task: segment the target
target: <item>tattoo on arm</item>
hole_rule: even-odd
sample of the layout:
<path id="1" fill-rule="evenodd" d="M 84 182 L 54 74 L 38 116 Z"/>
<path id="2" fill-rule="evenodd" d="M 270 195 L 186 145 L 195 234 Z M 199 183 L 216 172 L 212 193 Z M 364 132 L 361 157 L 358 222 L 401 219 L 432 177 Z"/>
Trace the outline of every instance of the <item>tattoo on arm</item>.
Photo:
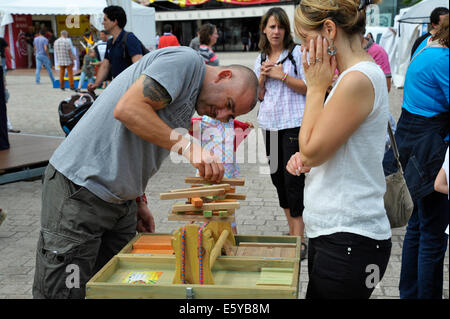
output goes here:
<path id="1" fill-rule="evenodd" d="M 164 107 L 170 104 L 172 100 L 170 96 L 164 87 L 160 85 L 157 81 L 153 80 L 151 77 L 144 75 L 144 80 L 143 84 L 144 86 L 143 91 L 143 95 L 151 100 L 155 102 L 160 102 L 162 103 Z"/>

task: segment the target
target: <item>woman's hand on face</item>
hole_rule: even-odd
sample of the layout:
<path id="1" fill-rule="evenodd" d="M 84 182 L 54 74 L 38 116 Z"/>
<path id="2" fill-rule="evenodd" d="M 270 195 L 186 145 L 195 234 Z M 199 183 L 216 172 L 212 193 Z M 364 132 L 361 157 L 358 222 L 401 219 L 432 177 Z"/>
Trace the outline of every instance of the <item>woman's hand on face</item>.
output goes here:
<path id="1" fill-rule="evenodd" d="M 309 47 L 309 55 L 307 57 L 306 48 L 303 48 L 302 55 L 302 62 L 305 73 L 306 81 L 309 89 L 313 87 L 319 88 L 326 90 L 332 83 L 333 78 L 337 65 L 335 56 L 331 56 L 327 53 L 328 43 L 327 39 L 323 38 L 319 35 L 315 40 L 311 39 Z"/>
<path id="2" fill-rule="evenodd" d="M 287 164 L 286 169 L 289 173 L 293 175 L 298 176 L 302 173 L 306 173 L 310 171 L 310 168 L 304 166 L 301 160 L 300 153 L 296 152 L 294 155 L 293 154 Z"/>

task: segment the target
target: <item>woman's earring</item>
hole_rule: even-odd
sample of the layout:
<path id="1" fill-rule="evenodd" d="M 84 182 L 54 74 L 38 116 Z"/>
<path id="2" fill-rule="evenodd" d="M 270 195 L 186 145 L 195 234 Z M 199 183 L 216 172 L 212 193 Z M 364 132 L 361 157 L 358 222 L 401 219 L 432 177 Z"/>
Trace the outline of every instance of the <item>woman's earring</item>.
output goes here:
<path id="1" fill-rule="evenodd" d="M 336 54 L 337 50 L 334 44 L 333 40 L 330 40 L 330 44 L 327 49 L 327 53 L 331 56 L 337 55 Z"/>

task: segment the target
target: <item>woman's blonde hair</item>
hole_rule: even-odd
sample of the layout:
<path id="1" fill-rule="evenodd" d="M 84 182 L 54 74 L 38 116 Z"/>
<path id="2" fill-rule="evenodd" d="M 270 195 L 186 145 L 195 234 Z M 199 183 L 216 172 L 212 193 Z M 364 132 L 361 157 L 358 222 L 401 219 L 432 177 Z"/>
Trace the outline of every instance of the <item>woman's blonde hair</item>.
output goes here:
<path id="1" fill-rule="evenodd" d="M 450 15 L 446 14 L 443 20 L 439 25 L 440 26 L 436 29 L 436 33 L 432 36 L 432 40 L 437 42 L 446 47 L 449 48 L 449 16 Z"/>
<path id="2" fill-rule="evenodd" d="M 331 20 L 340 28 L 345 32 L 350 35 L 364 32 L 366 24 L 366 6 L 369 4 L 375 4 L 381 2 L 381 0 L 302 0 L 295 11 L 295 31 L 298 37 L 298 26 L 307 30 L 320 30 L 326 20 Z"/>

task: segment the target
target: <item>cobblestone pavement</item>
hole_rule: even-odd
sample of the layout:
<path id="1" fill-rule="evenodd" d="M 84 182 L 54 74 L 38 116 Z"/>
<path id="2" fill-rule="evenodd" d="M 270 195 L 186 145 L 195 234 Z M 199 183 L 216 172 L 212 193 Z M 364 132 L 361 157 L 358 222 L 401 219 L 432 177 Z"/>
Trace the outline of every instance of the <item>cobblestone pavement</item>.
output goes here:
<path id="1" fill-rule="evenodd" d="M 32 298 L 31 289 L 34 275 L 35 249 L 40 227 L 41 181 L 21 181 L 0 186 L 0 207 L 7 210 L 8 216 L 0 227 L 0 298 Z M 59 124 L 57 109 L 59 102 L 73 93 L 51 88 L 49 77 L 42 69 L 40 86 L 34 83 L 34 70 L 19 70 L 9 72 L 7 76 L 7 87 L 11 95 L 8 105 L 8 115 L 15 129 L 19 129 L 24 133 L 54 136 L 64 136 Z M 241 165 L 241 175 L 245 180 L 245 186 L 239 190 L 247 194 L 247 200 L 241 202 L 241 207 L 236 213 L 238 233 L 245 234 L 281 235 L 289 230 L 283 211 L 278 205 L 278 200 L 275 190 L 267 173 L 268 168 L 261 155 L 265 153 L 262 140 L 257 138 L 255 133 L 251 145 L 256 145 L 259 156 L 245 148 L 244 154 L 245 163 Z M 175 156 L 166 160 L 160 170 L 151 180 L 146 191 L 148 195 L 150 208 L 155 218 L 157 233 L 170 233 L 183 223 L 167 221 L 167 215 L 173 201 L 159 201 L 159 193 L 175 188 L 185 188 L 183 177 L 194 175 L 194 169 L 187 163 L 178 163 L 180 158 Z M 382 298 L 395 299 L 399 298 L 398 288 L 400 271 L 402 246 L 405 229 L 393 229 L 392 244 L 392 252 L 387 270 L 382 281 L 373 293 L 372 298 Z M 243 64 L 252 68 L 257 53 L 218 53 L 222 65 L 235 64 Z M 393 89 L 390 94 L 390 105 L 392 114 L 398 119 L 401 107 L 402 90 Z M 307 259 L 301 265 L 299 298 L 304 298 L 308 281 L 307 268 Z M 449 299 L 449 267 L 447 250 L 444 273 L 445 274 L 444 291 L 445 298 Z M 251 112 L 239 119 L 253 122 L 257 128 L 257 107 Z"/>

